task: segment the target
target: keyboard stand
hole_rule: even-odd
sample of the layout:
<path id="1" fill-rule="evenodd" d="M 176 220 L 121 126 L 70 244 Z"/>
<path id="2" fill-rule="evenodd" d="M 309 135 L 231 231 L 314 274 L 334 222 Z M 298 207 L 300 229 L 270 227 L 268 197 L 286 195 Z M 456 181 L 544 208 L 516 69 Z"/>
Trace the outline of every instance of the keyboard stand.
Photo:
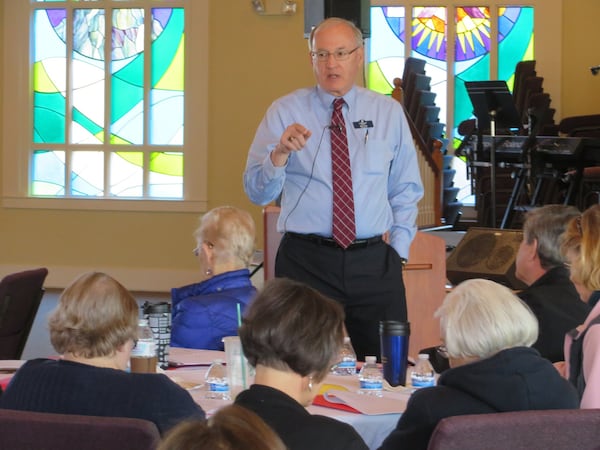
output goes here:
<path id="1" fill-rule="evenodd" d="M 500 226 L 501 229 L 505 229 L 510 223 L 511 225 L 514 212 L 521 209 L 517 205 L 517 201 L 522 194 L 527 182 L 528 177 L 529 167 L 525 165 L 520 165 L 518 172 L 515 179 L 515 183 L 511 192 Z"/>

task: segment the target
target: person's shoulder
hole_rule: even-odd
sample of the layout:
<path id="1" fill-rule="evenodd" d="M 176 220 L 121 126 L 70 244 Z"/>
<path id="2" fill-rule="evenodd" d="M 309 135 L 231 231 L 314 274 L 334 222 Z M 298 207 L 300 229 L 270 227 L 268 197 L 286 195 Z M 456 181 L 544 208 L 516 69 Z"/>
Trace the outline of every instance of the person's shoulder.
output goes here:
<path id="1" fill-rule="evenodd" d="M 586 343 L 594 342 L 595 346 L 597 346 L 600 350 L 600 315 L 588 323 L 586 333 L 584 338 Z"/>
<path id="2" fill-rule="evenodd" d="M 175 395 L 188 397 L 189 393 L 166 375 L 161 373 L 130 373 L 130 384 L 134 386 L 141 391 L 155 392 L 170 398 Z"/>
<path id="3" fill-rule="evenodd" d="M 390 96 L 359 86 L 355 86 L 357 96 L 363 99 L 365 99 L 371 102 L 376 102 L 382 105 L 387 105 L 393 108 L 401 109 L 402 104 Z"/>
<path id="4" fill-rule="evenodd" d="M 24 362 L 20 368 L 20 369 L 29 368 L 46 367 L 50 367 L 58 365 L 60 359 L 44 358 L 34 358 L 36 359 L 31 359 Z"/>
<path id="5" fill-rule="evenodd" d="M 302 102 L 308 99 L 312 99 L 316 95 L 316 91 L 314 87 L 302 87 L 304 88 L 299 88 L 281 96 L 274 100 L 271 105 L 271 108 L 275 108 L 279 106 L 283 106 L 288 105 L 293 103 Z"/>
<path id="6" fill-rule="evenodd" d="M 18 379 L 19 381 L 29 379 L 30 376 L 36 377 L 41 376 L 53 367 L 57 366 L 58 363 L 57 360 L 47 359 L 38 358 L 25 361 L 15 373 L 12 378 L 16 382 Z"/>
<path id="7" fill-rule="evenodd" d="M 351 425 L 340 421 L 330 417 L 319 415 L 311 415 L 308 419 L 310 423 L 311 434 L 319 440 L 326 439 L 328 447 L 332 449 L 336 448 L 343 449 L 366 449 L 368 448 L 359 434 Z"/>
<path id="8" fill-rule="evenodd" d="M 463 395 L 460 391 L 450 386 L 442 385 L 438 385 L 432 387 L 422 388 L 415 391 L 411 396 L 407 405 L 411 405 L 413 407 L 419 407 L 433 404 L 431 402 L 439 403 Z"/>

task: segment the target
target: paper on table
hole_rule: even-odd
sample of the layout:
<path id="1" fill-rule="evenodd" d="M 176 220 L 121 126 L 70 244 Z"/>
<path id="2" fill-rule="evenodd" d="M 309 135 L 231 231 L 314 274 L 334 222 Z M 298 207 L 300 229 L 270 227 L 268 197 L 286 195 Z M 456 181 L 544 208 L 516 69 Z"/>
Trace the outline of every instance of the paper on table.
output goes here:
<path id="1" fill-rule="evenodd" d="M 175 347 L 171 347 L 169 353 L 169 365 L 178 367 L 183 366 L 204 365 L 209 366 L 216 358 L 225 361 L 225 351 L 206 350 L 183 348 Z"/>
<path id="2" fill-rule="evenodd" d="M 15 371 L 21 367 L 26 361 L 24 360 L 0 360 L 0 371 Z"/>
<path id="3" fill-rule="evenodd" d="M 395 414 L 404 412 L 408 400 L 410 396 L 408 393 L 386 393 L 384 397 L 378 397 L 347 391 L 339 391 L 329 391 L 324 394 L 325 399 L 331 402 L 342 402 L 366 415 Z"/>
<path id="4" fill-rule="evenodd" d="M 355 413 L 359 414 L 361 412 L 347 404 L 342 400 L 332 395 L 327 396 L 319 394 L 313 400 L 312 404 L 316 406 L 322 406 L 326 407 Z"/>

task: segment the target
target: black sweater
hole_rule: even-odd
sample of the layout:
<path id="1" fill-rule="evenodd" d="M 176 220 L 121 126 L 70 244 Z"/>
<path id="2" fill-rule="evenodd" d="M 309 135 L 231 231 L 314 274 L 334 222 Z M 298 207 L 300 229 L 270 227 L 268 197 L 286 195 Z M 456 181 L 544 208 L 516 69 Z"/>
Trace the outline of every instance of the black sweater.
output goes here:
<path id="1" fill-rule="evenodd" d="M 530 308 L 539 321 L 539 337 L 532 347 L 539 351 L 541 355 L 553 362 L 564 361 L 564 337 L 566 333 L 584 322 L 591 308 L 581 300 L 579 295 L 569 277 L 569 271 L 564 267 L 556 267 L 551 269 L 527 288 L 519 293 L 518 295 Z"/>
<path id="2" fill-rule="evenodd" d="M 128 373 L 124 371 L 61 360 L 35 359 L 25 363 L 12 378 L 5 392 L 0 398 L 0 408 L 55 413 L 100 416 L 142 418 L 155 423 L 161 433 L 185 419 L 204 418 L 204 412 L 194 401 L 187 391 L 162 374 Z"/>
<path id="3" fill-rule="evenodd" d="M 347 424 L 325 416 L 312 415 L 298 402 L 283 392 L 267 386 L 255 384 L 237 396 L 235 403 L 253 411 L 263 419 L 280 437 L 289 450 L 364 450 L 368 448 L 360 436 L 353 427 Z"/>
<path id="4" fill-rule="evenodd" d="M 379 448 L 385 450 L 398 449 L 404 450 L 419 449 L 426 450 L 432 433 L 435 427 L 442 418 L 459 415 L 529 410 L 562 409 L 576 409 L 579 405 L 577 394 L 572 385 L 564 379 L 547 359 L 542 358 L 536 350 L 524 347 L 504 350 L 489 358 L 447 370 L 439 377 L 438 386 L 419 390 L 412 395 L 396 427 Z"/>

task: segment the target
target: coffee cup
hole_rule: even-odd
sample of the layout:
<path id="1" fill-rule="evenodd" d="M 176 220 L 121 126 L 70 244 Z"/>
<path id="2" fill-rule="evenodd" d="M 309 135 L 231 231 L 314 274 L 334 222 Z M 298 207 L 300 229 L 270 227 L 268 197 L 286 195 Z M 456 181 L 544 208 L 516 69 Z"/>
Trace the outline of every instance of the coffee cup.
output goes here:
<path id="1" fill-rule="evenodd" d="M 384 377 L 387 382 L 392 386 L 405 385 L 408 357 L 408 351 L 410 331 L 410 326 L 409 322 L 395 321 L 381 321 L 379 325 L 381 358 Z"/>
<path id="2" fill-rule="evenodd" d="M 251 369 L 244 354 L 239 336 L 228 336 L 223 338 L 226 356 L 226 364 L 227 376 L 231 398 L 234 399 L 240 391 L 247 389 L 250 385 L 251 375 Z"/>

